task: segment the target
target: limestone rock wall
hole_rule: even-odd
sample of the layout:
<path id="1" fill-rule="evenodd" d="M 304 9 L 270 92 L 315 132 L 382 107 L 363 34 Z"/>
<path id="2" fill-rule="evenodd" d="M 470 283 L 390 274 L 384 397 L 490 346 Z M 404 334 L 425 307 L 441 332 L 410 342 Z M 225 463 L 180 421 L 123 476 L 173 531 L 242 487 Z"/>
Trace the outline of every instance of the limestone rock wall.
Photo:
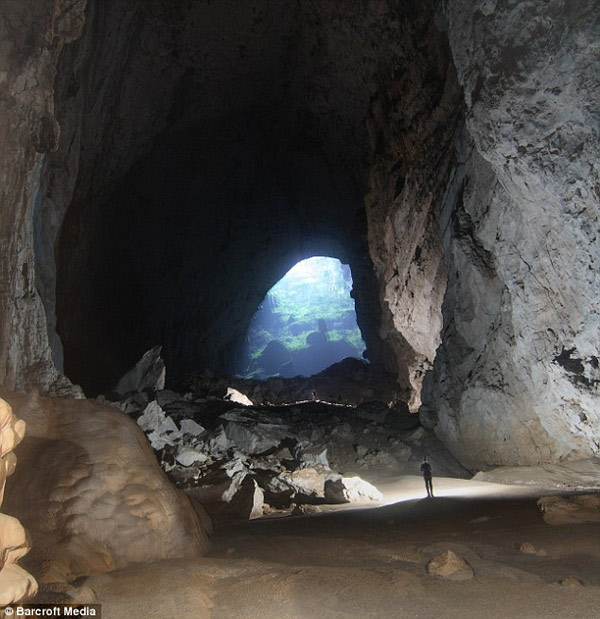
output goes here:
<path id="1" fill-rule="evenodd" d="M 19 389 L 34 385 L 55 393 L 78 393 L 56 369 L 49 344 L 46 311 L 38 291 L 34 213 L 40 203 L 48 154 L 57 148 L 60 130 L 54 115 L 53 85 L 58 58 L 64 43 L 75 39 L 81 32 L 85 0 L 24 0 L 19 2 L 2 3 L 0 11 L 0 249 L 2 256 L 0 263 L 0 385 Z M 53 251 L 46 256 L 53 262 Z"/>
<path id="2" fill-rule="evenodd" d="M 532 464 L 598 455 L 600 428 L 598 401 L 600 378 L 599 275 L 599 114 L 600 32 L 597 20 L 598 2 L 514 2 L 500 0 L 483 2 L 462 1 L 443 3 L 451 48 L 465 97 L 467 134 L 459 147 L 467 164 L 456 170 L 463 183 L 457 208 L 442 215 L 441 226 L 449 281 L 444 304 L 444 330 L 433 373 L 426 379 L 423 417 L 466 466 Z"/>
<path id="3" fill-rule="evenodd" d="M 421 3 L 418 9 L 406 7 L 401 36 L 403 51 L 400 64 L 381 80 L 377 96 L 373 99 L 368 123 L 372 155 L 369 193 L 365 200 L 369 229 L 369 246 L 378 280 L 382 315 L 379 328 L 381 337 L 389 344 L 394 357 L 387 362 L 399 373 L 399 397 L 408 403 L 412 411 L 419 410 L 422 378 L 432 365 L 440 339 L 442 323 L 441 307 L 446 285 L 446 272 L 438 227 L 438 221 L 447 182 L 456 165 L 455 140 L 461 117 L 461 94 L 445 37 L 436 27 L 429 3 Z M 452 209 L 456 195 L 446 199 Z"/>
<path id="4" fill-rule="evenodd" d="M 135 422 L 117 410 L 87 400 L 53 399 L 5 394 L 4 396 L 27 423 L 28 433 L 18 449 L 19 464 L 5 498 L 5 510 L 25 523 L 32 539 L 32 550 L 27 559 L 42 583 L 65 583 L 84 575 L 108 571 L 133 564 L 175 558 L 200 556 L 207 548 L 206 533 L 188 498 L 173 486 L 162 471 L 145 437 Z"/>
<path id="5" fill-rule="evenodd" d="M 23 601 L 33 596 L 37 591 L 37 583 L 31 575 L 18 565 L 18 561 L 30 550 L 30 542 L 26 532 L 16 518 L 0 513 L 0 605 L 5 605 Z M 25 421 L 16 418 L 7 402 L 0 398 L 0 506 L 3 501 L 7 477 L 13 474 L 16 466 L 16 457 L 12 450 L 21 442 L 25 433 Z"/>

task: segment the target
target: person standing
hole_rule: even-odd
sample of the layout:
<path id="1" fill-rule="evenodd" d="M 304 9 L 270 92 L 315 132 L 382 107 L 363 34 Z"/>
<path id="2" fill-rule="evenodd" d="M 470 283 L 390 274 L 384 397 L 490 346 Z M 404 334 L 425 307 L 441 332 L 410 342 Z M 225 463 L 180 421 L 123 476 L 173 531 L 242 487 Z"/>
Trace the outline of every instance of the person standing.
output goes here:
<path id="1" fill-rule="evenodd" d="M 432 475 L 432 469 L 427 457 L 424 457 L 423 462 L 421 466 L 421 470 L 425 483 L 428 498 L 433 498 Z"/>

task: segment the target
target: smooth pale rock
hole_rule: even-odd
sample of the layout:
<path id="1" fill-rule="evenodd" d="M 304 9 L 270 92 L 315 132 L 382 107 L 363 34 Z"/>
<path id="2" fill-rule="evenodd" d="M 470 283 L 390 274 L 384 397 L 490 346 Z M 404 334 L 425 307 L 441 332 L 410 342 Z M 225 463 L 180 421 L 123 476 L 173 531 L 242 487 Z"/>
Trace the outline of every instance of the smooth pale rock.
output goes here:
<path id="1" fill-rule="evenodd" d="M 378 502 L 383 500 L 383 495 L 375 486 L 359 477 L 355 476 L 356 477 L 342 477 L 341 481 L 343 485 L 343 494 L 347 501 L 352 503 L 356 503 L 368 501 Z"/>
<path id="2" fill-rule="evenodd" d="M 245 395 L 236 389 L 228 386 L 224 399 L 247 406 L 253 406 L 253 402 Z"/>
<path id="3" fill-rule="evenodd" d="M 427 572 L 431 575 L 437 576 L 447 580 L 460 581 L 472 579 L 475 576 L 473 570 L 467 562 L 451 550 L 446 551 L 446 552 L 435 557 L 427 564 Z"/>
<path id="4" fill-rule="evenodd" d="M 138 425 L 127 416 L 111 407 L 87 400 L 55 400 L 6 394 L 5 398 L 27 423 L 28 432 L 19 449 L 19 463 L 5 499 L 7 508 L 25 524 L 33 542 L 31 561 L 44 567 L 39 578 L 46 582 L 71 581 L 77 577 L 124 567 L 137 563 L 175 558 L 200 556 L 207 547 L 207 538 L 187 497 L 180 491 L 174 488 L 161 470 L 152 451 Z"/>
<path id="5" fill-rule="evenodd" d="M 26 532 L 19 520 L 11 516 L 4 514 L 0 514 L 0 556 L 2 561 L 7 564 L 12 564 L 16 563 L 29 552 L 31 544 Z"/>
<path id="6" fill-rule="evenodd" d="M 572 524 L 576 524 L 592 522 L 600 522 L 600 494 L 594 494 L 590 495 L 580 495 L 569 497 L 549 496 L 538 499 L 537 503 L 542 513 L 544 521 L 551 525 Z"/>
<path id="7" fill-rule="evenodd" d="M 183 419 L 180 423 L 180 430 L 183 435 L 188 435 L 192 436 L 197 437 L 203 434 L 206 430 L 201 425 L 190 419 Z"/>
<path id="8" fill-rule="evenodd" d="M 154 401 L 149 403 L 142 414 L 137 420 L 137 424 L 143 431 L 148 432 L 155 431 L 160 435 L 179 432 L 179 429 L 173 420 L 165 414 L 164 410 Z"/>
<path id="9" fill-rule="evenodd" d="M 36 580 L 16 563 L 29 552 L 31 546 L 30 541 L 22 525 L 16 518 L 0 513 L 0 605 L 23 601 L 36 594 L 38 588 Z M 0 397 L 0 506 L 3 501 L 7 477 L 14 473 L 16 466 L 16 456 L 12 451 L 24 438 L 26 427 L 25 421 L 16 417 L 7 401 Z"/>
<path id="10" fill-rule="evenodd" d="M 146 352 L 133 368 L 126 373 L 119 381 L 114 391 L 117 395 L 125 395 L 131 392 L 139 392 L 148 391 L 153 393 L 157 391 L 164 390 L 166 375 L 166 367 L 160 355 L 161 351 L 161 346 L 155 346 Z"/>
<path id="11" fill-rule="evenodd" d="M 38 590 L 38 586 L 36 581 L 33 576 L 17 565 L 13 564 L 6 564 L 0 571 L 0 605 L 2 606 L 24 601 L 34 596 Z"/>
<path id="12" fill-rule="evenodd" d="M 198 462 L 203 462 L 207 460 L 208 456 L 205 454 L 197 451 L 190 447 L 182 446 L 177 451 L 175 458 L 176 462 L 180 464 L 185 467 L 189 467 Z"/>

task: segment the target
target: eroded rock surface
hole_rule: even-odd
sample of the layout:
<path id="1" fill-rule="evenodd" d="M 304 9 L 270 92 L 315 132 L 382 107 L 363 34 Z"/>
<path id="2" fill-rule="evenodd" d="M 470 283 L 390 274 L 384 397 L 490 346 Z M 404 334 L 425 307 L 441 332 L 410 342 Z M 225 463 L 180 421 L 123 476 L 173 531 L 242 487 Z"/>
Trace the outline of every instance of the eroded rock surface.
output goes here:
<path id="1" fill-rule="evenodd" d="M 26 532 L 20 522 L 16 518 L 0 513 L 0 605 L 5 605 L 21 602 L 35 595 L 38 586 L 33 576 L 18 565 L 19 560 L 29 552 L 31 545 Z M 16 457 L 12 450 L 23 440 L 26 424 L 22 419 L 17 419 L 8 403 L 0 397 L 0 506 L 3 501 L 7 477 L 13 474 L 16 466 Z"/>
<path id="2" fill-rule="evenodd" d="M 20 463 L 5 499 L 7 511 L 24 522 L 33 540 L 33 549 L 28 558 L 42 583 L 66 583 L 80 576 L 116 569 L 137 563 L 173 558 L 198 556 L 206 549 L 207 539 L 189 499 L 173 487 L 160 469 L 152 451 L 135 423 L 119 411 L 90 401 L 30 397 L 6 394 L 6 398 L 28 425 L 28 433 L 18 451 Z"/>
<path id="3" fill-rule="evenodd" d="M 421 386 L 424 374 L 432 365 L 440 339 L 442 323 L 441 306 L 446 284 L 446 271 L 438 228 L 439 211 L 445 198 L 445 187 L 455 164 L 454 140 L 461 114 L 460 93 L 446 38 L 434 25 L 432 8 L 426 1 L 410 12 L 411 27 L 403 30 L 405 53 L 410 61 L 395 68 L 390 79 L 381 79 L 377 96 L 373 98 L 368 122 L 372 160 L 365 206 L 369 231 L 369 248 L 379 283 L 379 298 L 382 310 L 380 334 L 392 349 L 394 357 L 388 361 L 396 370 L 402 397 L 413 411 L 418 410 L 421 400 Z"/>
<path id="4" fill-rule="evenodd" d="M 0 10 L 0 252 L 0 385 L 8 389 L 22 389 L 35 386 L 56 395 L 82 395 L 62 374 L 62 355 L 59 342 L 54 339 L 55 308 L 53 291 L 45 289 L 40 292 L 41 280 L 53 285 L 43 274 L 54 273 L 54 244 L 59 222 L 40 209 L 41 195 L 47 174 L 47 155 L 58 148 L 60 128 L 54 114 L 53 85 L 59 56 L 64 45 L 79 36 L 84 22 L 85 0 L 24 0 L 19 2 L 3 3 Z"/>
<path id="5" fill-rule="evenodd" d="M 458 204 L 442 213 L 441 226 L 449 288 L 444 301 L 444 330 L 433 373 L 428 377 L 424 391 L 424 419 L 466 466 L 536 464 L 597 456 L 600 421 L 598 404 L 600 333 L 598 311 L 600 292 L 597 264 L 600 249 L 598 173 L 600 119 L 598 115 L 600 56 L 596 5 L 592 2 L 573 3 L 561 0 L 545 3 L 499 1 L 476 4 L 470 1 L 442 2 L 453 57 L 464 93 L 467 132 L 458 145 L 459 161 L 454 178 L 461 183 Z"/>

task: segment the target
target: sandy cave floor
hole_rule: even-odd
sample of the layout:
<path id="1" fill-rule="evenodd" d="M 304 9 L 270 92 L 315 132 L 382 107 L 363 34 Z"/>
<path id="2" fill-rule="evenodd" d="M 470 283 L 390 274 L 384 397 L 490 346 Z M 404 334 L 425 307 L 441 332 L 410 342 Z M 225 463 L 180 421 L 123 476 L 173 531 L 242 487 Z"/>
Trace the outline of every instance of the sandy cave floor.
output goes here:
<path id="1" fill-rule="evenodd" d="M 544 523 L 535 501 L 541 490 L 453 479 L 434 479 L 435 500 L 423 499 L 422 479 L 408 476 L 379 483 L 388 505 L 365 509 L 347 509 L 314 515 L 222 524 L 214 530 L 211 553 L 194 561 L 169 561 L 91 577 L 82 585 L 95 591 L 104 619 L 185 617 L 218 619 L 375 618 L 458 618 L 597 619 L 600 615 L 600 523 L 554 526 Z M 450 548 L 469 562 L 476 575 L 471 581 L 447 582 L 427 574 L 425 567 L 430 558 Z M 546 551 L 545 557 L 520 553 L 517 547 L 527 541 L 537 549 Z M 558 583 L 569 576 L 579 579 L 584 586 L 566 586 Z"/>

